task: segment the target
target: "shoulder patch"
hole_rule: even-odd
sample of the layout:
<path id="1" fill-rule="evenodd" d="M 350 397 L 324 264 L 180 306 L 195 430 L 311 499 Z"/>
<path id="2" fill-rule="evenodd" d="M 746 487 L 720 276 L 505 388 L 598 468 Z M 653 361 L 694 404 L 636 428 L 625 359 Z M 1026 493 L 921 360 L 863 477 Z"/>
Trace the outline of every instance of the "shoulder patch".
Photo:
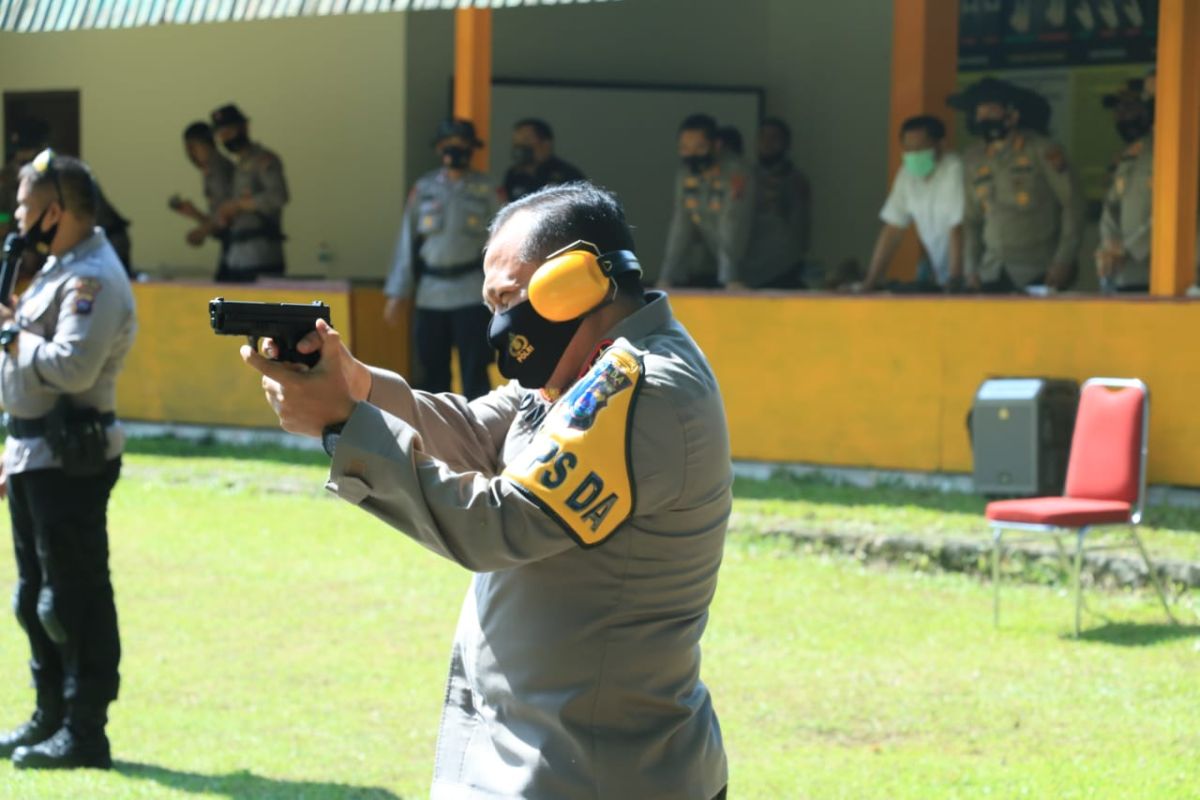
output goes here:
<path id="1" fill-rule="evenodd" d="M 589 547 L 604 543 L 630 516 L 634 506 L 634 489 L 630 459 L 630 438 L 634 407 L 645 372 L 639 356 L 619 346 L 609 348 L 590 369 L 550 410 L 534 440 L 502 473 L 558 523 L 580 546 Z"/>
<path id="2" fill-rule="evenodd" d="M 1047 164 L 1057 172 L 1063 172 L 1067 167 L 1067 162 L 1065 153 L 1061 147 L 1057 145 L 1051 145 L 1045 152 L 1044 157 Z"/>
<path id="3" fill-rule="evenodd" d="M 95 298 L 101 290 L 102 286 L 101 282 L 93 278 L 80 277 L 73 280 L 68 287 L 73 296 L 71 308 L 76 315 L 85 315 L 90 314 L 94 306 Z"/>
<path id="4" fill-rule="evenodd" d="M 731 192 L 734 200 L 740 200 L 745 194 L 747 183 L 747 177 L 743 174 L 739 172 L 733 174 L 730 179 Z"/>

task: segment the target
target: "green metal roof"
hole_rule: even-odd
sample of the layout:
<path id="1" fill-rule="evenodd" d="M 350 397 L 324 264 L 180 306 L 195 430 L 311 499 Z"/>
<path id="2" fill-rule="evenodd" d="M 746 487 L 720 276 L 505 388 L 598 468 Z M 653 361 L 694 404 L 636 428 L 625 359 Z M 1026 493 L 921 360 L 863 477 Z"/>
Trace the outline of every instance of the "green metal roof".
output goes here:
<path id="1" fill-rule="evenodd" d="M 172 24 L 225 22 L 292 17 L 468 8 L 503 8 L 613 2 L 617 0 L 0 0 L 0 30 L 15 32 L 38 32 L 109 28 L 124 28 Z"/>

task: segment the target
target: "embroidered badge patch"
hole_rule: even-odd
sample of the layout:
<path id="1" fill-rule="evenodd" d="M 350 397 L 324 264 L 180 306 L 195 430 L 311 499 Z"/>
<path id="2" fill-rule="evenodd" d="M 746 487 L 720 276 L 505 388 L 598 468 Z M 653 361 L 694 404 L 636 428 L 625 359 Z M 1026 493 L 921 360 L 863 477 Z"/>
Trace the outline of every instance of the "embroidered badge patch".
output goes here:
<path id="1" fill-rule="evenodd" d="M 634 490 L 629 459 L 629 428 L 644 369 L 638 356 L 616 345 L 605 352 L 585 375 L 547 413 L 541 428 L 529 446 L 506 468 L 503 474 L 561 525 L 581 546 L 593 546 L 602 543 L 626 521 L 633 511 Z"/>
<path id="2" fill-rule="evenodd" d="M 69 287 L 73 295 L 73 309 L 75 314 L 80 315 L 90 314 L 94 306 L 95 299 L 103 287 L 100 281 L 90 278 L 76 278 Z"/>

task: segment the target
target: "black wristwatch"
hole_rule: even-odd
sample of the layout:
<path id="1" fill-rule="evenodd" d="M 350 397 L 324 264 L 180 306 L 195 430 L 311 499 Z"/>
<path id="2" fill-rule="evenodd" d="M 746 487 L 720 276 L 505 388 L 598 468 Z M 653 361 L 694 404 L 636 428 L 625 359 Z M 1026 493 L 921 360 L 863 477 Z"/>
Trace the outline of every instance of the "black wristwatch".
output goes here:
<path id="1" fill-rule="evenodd" d="M 329 457 L 333 457 L 339 438 L 346 423 L 344 421 L 326 426 L 322 431 L 321 440 L 323 448 Z"/>
<path id="2" fill-rule="evenodd" d="M 3 326 L 0 330 L 0 347 L 7 348 L 19 335 L 21 331 L 21 327 L 11 322 Z"/>

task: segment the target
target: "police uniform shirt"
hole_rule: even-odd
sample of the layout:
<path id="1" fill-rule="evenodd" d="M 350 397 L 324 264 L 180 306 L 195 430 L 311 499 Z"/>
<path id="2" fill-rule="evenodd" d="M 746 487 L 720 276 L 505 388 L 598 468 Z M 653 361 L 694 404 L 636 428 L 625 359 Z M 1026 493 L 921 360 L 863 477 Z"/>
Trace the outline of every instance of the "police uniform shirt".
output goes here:
<path id="1" fill-rule="evenodd" d="M 14 354 L 0 353 L 0 400 L 9 416 L 27 419 L 41 418 L 53 409 L 60 395 L 69 395 L 76 406 L 94 408 L 102 412 L 116 411 L 116 380 L 135 337 L 136 319 L 132 291 L 123 266 L 100 228 L 96 228 L 93 235 L 60 257 L 50 257 L 17 303 L 14 319 L 22 331 L 10 347 Z M 9 435 L 4 452 L 4 468 L 10 474 L 62 465 L 43 438 L 19 438 Z M 124 436 L 118 423 L 108 429 L 108 459 L 116 458 L 123 449 Z"/>
<path id="2" fill-rule="evenodd" d="M 1101 245 L 1111 242 L 1117 242 L 1125 252 L 1126 258 L 1115 278 L 1118 287 L 1149 285 L 1153 161 L 1153 136 L 1149 135 L 1129 145 L 1122 153 L 1104 201 L 1100 223 Z"/>
<path id="3" fill-rule="evenodd" d="M 669 228 L 665 255 L 660 279 L 667 284 L 686 282 L 689 277 L 703 277 L 703 273 L 715 270 L 717 283 L 724 284 L 741 280 L 740 274 L 749 244 L 754 211 L 755 185 L 753 175 L 741 160 L 730 155 L 718 159 L 716 168 L 697 176 L 684 166 L 677 174 L 674 212 Z"/>
<path id="4" fill-rule="evenodd" d="M 284 263 L 282 220 L 282 210 L 289 200 L 289 195 L 282 162 L 276 154 L 256 143 L 250 143 L 239 157 L 233 175 L 232 196 L 236 198 L 253 197 L 255 204 L 255 211 L 238 213 L 228 227 L 230 244 L 225 260 L 230 270 L 281 267 Z"/>
<path id="5" fill-rule="evenodd" d="M 577 167 L 555 156 L 551 156 L 547 161 L 537 165 L 531 173 L 511 166 L 505 175 L 504 184 L 505 195 L 510 202 L 549 186 L 584 180 L 586 176 Z"/>
<path id="6" fill-rule="evenodd" d="M 1084 206 L 1078 183 L 1061 147 L 1044 136 L 1022 129 L 1011 139 L 973 148 L 965 155 L 966 207 L 964 218 L 964 257 L 966 274 L 978 274 L 984 283 L 998 281 L 1004 272 L 1021 288 L 1044 275 L 1052 264 L 1074 264 L 1081 241 Z"/>
<path id="7" fill-rule="evenodd" d="M 807 178 L 787 159 L 768 167 L 760 166 L 756 168 L 756 199 L 750 241 L 741 275 L 743 282 L 751 288 L 764 285 L 792 270 L 801 263 L 808 248 L 810 224 L 810 192 Z"/>
<path id="8" fill-rule="evenodd" d="M 914 224 L 938 283 L 943 286 L 949 283 L 951 231 L 962 223 L 964 212 L 964 182 L 962 161 L 956 153 L 943 153 L 938 159 L 934 172 L 925 178 L 918 177 L 902 166 L 895 176 L 890 193 L 880 214 L 881 220 L 887 224 L 902 229 Z"/>
<path id="9" fill-rule="evenodd" d="M 226 158 L 214 149 L 212 154 L 203 174 L 203 189 L 207 204 L 209 215 L 213 217 L 221 204 L 234 197 L 233 182 L 236 168 L 232 161 Z"/>
<path id="10" fill-rule="evenodd" d="M 415 307 L 430 310 L 450 310 L 481 304 L 483 283 L 482 252 L 488 237 L 488 225 L 500 206 L 498 189 L 490 176 L 471 170 L 455 181 L 444 168 L 426 174 L 416 182 L 408 197 L 392 267 L 384 288 L 385 296 L 405 299 L 413 294 L 415 284 Z M 418 253 L 421 261 L 419 278 L 415 257 Z"/>
<path id="11" fill-rule="evenodd" d="M 672 314 L 665 295 L 650 293 L 647 305 L 617 325 L 608 335 L 615 342 L 555 404 L 513 382 L 469 403 L 462 397 L 414 392 L 395 374 L 375 370 L 369 401 L 357 405 L 336 446 L 328 487 L 437 553 L 475 572 L 457 626 L 440 729 L 431 797 L 436 799 L 619 800 L 638 798 L 709 800 L 728 782 L 720 729 L 708 690 L 699 678 L 701 638 L 716 585 L 731 504 L 731 464 L 725 417 L 717 383 L 701 351 Z"/>

